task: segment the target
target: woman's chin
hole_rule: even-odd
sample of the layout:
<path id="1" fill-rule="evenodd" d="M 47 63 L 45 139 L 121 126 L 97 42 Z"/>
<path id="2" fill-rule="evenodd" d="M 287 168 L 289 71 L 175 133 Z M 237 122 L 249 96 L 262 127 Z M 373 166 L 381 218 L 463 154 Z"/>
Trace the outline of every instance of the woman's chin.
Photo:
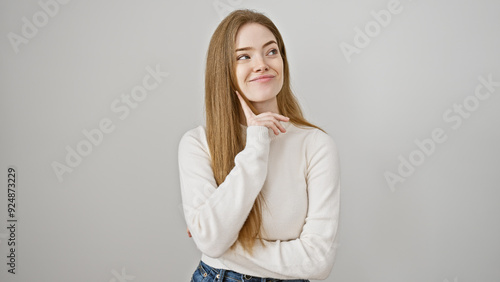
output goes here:
<path id="1" fill-rule="evenodd" d="M 272 93 L 264 93 L 260 92 L 257 94 L 249 93 L 249 94 L 245 96 L 247 97 L 249 101 L 254 102 L 264 102 L 273 99 L 277 96 L 277 92 L 276 94 Z"/>

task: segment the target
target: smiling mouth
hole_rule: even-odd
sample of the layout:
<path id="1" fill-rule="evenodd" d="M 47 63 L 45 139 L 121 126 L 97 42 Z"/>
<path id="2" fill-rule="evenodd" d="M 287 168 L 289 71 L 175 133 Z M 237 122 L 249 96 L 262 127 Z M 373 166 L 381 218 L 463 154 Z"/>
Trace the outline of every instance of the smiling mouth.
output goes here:
<path id="1" fill-rule="evenodd" d="M 270 80 L 276 76 L 270 75 L 262 75 L 264 76 L 260 76 L 249 81 L 252 82 L 265 82 Z"/>

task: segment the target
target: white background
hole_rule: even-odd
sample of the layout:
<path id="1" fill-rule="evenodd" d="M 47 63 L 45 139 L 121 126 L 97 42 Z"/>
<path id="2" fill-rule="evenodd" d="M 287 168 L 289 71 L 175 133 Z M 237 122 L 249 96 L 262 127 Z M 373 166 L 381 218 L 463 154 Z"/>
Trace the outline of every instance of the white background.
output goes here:
<path id="1" fill-rule="evenodd" d="M 498 204 L 500 175 L 500 87 L 496 86 L 488 98 L 481 100 L 473 98 L 480 76 L 500 82 L 500 1 L 402 0 L 386 26 L 377 31 L 372 12 L 387 10 L 390 1 L 252 1 L 248 0 L 186 1 L 71 1 L 51 6 L 52 14 L 48 16 L 38 1 L 1 0 L 0 5 L 0 166 L 1 170 L 0 209 L 0 281 L 189 281 L 201 255 L 187 234 L 182 211 L 177 162 L 177 147 L 182 133 L 204 123 L 204 77 L 205 57 L 210 37 L 221 19 L 235 8 L 251 8 L 264 13 L 273 20 L 282 33 L 287 48 L 293 89 L 309 121 L 325 129 L 337 143 L 341 156 L 342 194 L 340 244 L 334 269 L 327 281 L 486 282 L 500 280 L 500 208 Z M 88 141 L 82 131 L 97 129 L 102 119 L 109 119 L 114 128 L 76 165 L 59 180 L 53 168 L 54 161 L 66 166 L 67 147 L 74 149 Z M 422 158 L 413 172 L 391 190 L 384 173 L 397 173 L 402 158 L 418 157 L 416 140 L 429 139 L 436 128 L 442 129 L 447 139 Z M 16 276 L 8 273 L 7 170 L 11 165 L 17 168 L 16 219 Z M 120 99 L 142 84 L 148 66 L 169 74 L 124 118 L 110 107 L 114 103 L 124 106 Z M 342 43 L 355 47 L 356 27 L 363 31 L 369 23 L 375 24 L 369 42 L 356 53 L 346 56 L 340 47 Z M 467 119 L 454 112 L 453 107 L 466 104 Z M 442 115 L 448 113 L 463 123 L 446 121 Z M 12 43 L 12 33 L 24 38 L 23 43 Z M 38 29 L 22 32 L 27 24 L 23 17 Z"/>

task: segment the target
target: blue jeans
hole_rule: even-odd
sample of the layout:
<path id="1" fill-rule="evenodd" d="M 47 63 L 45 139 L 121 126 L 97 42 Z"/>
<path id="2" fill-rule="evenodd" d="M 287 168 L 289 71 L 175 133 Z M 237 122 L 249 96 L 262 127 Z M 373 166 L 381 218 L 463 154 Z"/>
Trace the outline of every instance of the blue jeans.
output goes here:
<path id="1" fill-rule="evenodd" d="M 308 280 L 304 280 L 300 279 L 296 280 L 282 280 L 271 278 L 265 278 L 252 276 L 228 270 L 222 269 L 217 269 L 210 266 L 206 264 L 201 260 L 197 268 L 193 274 L 190 282 L 215 282 L 213 281 L 222 282 L 311 282 Z"/>

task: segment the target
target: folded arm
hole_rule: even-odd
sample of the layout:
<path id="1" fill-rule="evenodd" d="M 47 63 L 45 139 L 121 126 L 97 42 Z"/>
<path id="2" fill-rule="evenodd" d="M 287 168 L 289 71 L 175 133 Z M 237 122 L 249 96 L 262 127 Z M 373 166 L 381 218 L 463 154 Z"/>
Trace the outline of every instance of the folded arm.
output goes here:
<path id="1" fill-rule="evenodd" d="M 308 211 L 302 231 L 297 239 L 286 241 L 272 241 L 264 240 L 264 247 L 257 240 L 252 255 L 245 253 L 239 244 L 235 252 L 229 252 L 222 257 L 224 264 L 230 268 L 251 264 L 261 276 L 272 277 L 277 275 L 285 276 L 289 279 L 326 279 L 332 270 L 335 258 L 337 245 L 340 207 L 340 173 L 338 152 L 334 142 L 329 136 L 322 132 L 318 131 L 308 160 L 307 184 L 308 194 Z"/>
<path id="2" fill-rule="evenodd" d="M 205 144 L 206 137 L 195 136 L 189 132 L 183 135 L 179 143 L 178 155 L 181 191 L 184 214 L 188 229 L 199 250 L 210 257 L 220 257 L 235 242 L 242 227 L 266 179 L 270 140 L 268 128 L 264 126 L 248 126 L 246 134 L 246 144 L 244 149 L 235 156 L 235 165 L 223 182 L 217 187 L 211 165 L 211 157 Z"/>

